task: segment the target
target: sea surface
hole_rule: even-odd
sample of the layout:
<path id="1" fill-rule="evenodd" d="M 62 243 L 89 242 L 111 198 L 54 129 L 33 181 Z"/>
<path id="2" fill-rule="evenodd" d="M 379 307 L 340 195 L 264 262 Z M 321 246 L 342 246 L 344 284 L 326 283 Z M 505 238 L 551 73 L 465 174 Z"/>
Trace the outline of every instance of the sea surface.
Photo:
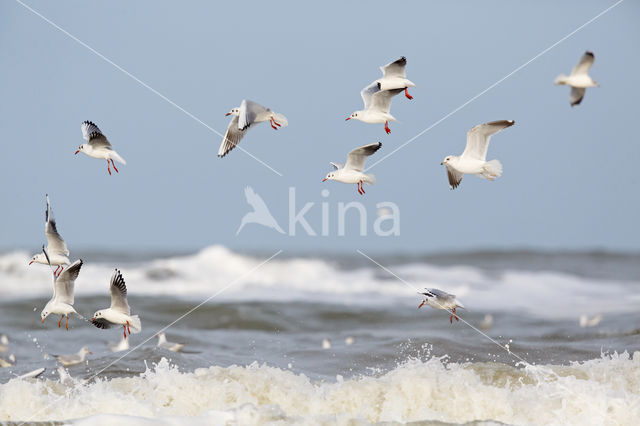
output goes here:
<path id="1" fill-rule="evenodd" d="M 422 422 L 426 424 L 577 424 L 637 425 L 640 418 L 640 254 L 512 252 L 485 252 L 420 256 L 367 255 L 396 274 L 397 278 L 361 255 L 296 257 L 282 254 L 263 264 L 273 253 L 247 255 L 214 245 L 197 253 L 176 255 L 77 253 L 85 261 L 76 284 L 75 308 L 87 319 L 98 309 L 109 307 L 108 280 L 117 266 L 126 280 L 132 311 L 142 319 L 142 332 L 129 336 L 130 350 L 113 353 L 107 345 L 122 339 L 122 328 L 96 329 L 85 319 L 71 317 L 69 332 L 52 316 L 42 325 L 39 314 L 52 293 L 52 274 L 46 265 L 27 265 L 32 253 L 17 251 L 0 253 L 0 331 L 9 337 L 9 346 L 0 358 L 16 357 L 15 365 L 0 369 L 0 422 L 64 421 L 75 424 L 357 424 Z M 457 295 L 467 308 L 458 311 L 461 321 L 450 322 L 449 312 L 419 306 L 421 299 L 416 290 L 433 286 Z M 67 368 L 70 379 L 61 381 L 53 355 L 77 352 L 84 345 L 92 351 L 84 363 Z M 155 334 L 165 327 L 168 340 L 185 344 L 184 351 L 176 353 L 157 347 Z M 41 367 L 47 368 L 40 378 L 19 380 L 17 376 Z"/>

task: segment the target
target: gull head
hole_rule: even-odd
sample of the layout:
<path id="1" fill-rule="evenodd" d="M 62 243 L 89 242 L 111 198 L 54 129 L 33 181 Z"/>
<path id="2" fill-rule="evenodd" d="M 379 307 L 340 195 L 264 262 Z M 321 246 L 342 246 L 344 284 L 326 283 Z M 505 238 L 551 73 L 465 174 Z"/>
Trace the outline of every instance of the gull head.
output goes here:
<path id="1" fill-rule="evenodd" d="M 423 299 L 421 303 L 418 307 L 418 309 L 422 307 L 423 305 L 428 304 L 428 299 L 426 298 L 424 299 Z"/>
<path id="2" fill-rule="evenodd" d="M 239 114 L 239 108 L 234 108 L 224 115 L 227 116 L 231 115 L 238 116 Z"/>
<path id="3" fill-rule="evenodd" d="M 451 163 L 457 157 L 453 156 L 447 156 L 441 163 L 441 165 L 445 165 Z"/>
<path id="4" fill-rule="evenodd" d="M 46 309 L 43 309 L 41 313 L 41 317 L 42 323 L 44 323 L 46 318 L 47 318 L 50 313 Z"/>
<path id="5" fill-rule="evenodd" d="M 76 155 L 85 148 L 85 144 L 82 145 L 81 144 L 75 152 Z"/>
<path id="6" fill-rule="evenodd" d="M 97 319 L 103 317 L 103 310 L 99 310 L 94 313 L 90 321 L 93 322 Z"/>
<path id="7" fill-rule="evenodd" d="M 30 261 L 29 264 L 30 265 L 35 262 L 41 263 L 45 263 L 44 264 L 48 263 L 46 257 L 41 253 L 37 253 L 39 254 L 34 255 Z"/>
<path id="8" fill-rule="evenodd" d="M 78 353 L 81 356 L 88 354 L 92 354 L 88 347 L 84 346 L 85 347 L 82 347 Z"/>
<path id="9" fill-rule="evenodd" d="M 335 180 L 335 172 L 331 172 L 326 175 L 326 177 L 321 181 L 324 182 L 328 180 Z"/>
<path id="10" fill-rule="evenodd" d="M 360 116 L 362 115 L 362 111 L 354 111 L 350 116 L 345 119 L 345 121 L 347 121 L 351 119 L 355 119 L 360 120 Z"/>

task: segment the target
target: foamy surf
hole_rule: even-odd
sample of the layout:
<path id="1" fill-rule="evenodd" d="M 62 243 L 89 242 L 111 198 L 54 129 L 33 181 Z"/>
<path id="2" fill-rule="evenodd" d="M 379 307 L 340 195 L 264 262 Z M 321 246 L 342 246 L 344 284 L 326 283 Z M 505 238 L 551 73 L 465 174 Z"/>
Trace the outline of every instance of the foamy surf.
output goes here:
<path id="1" fill-rule="evenodd" d="M 383 374 L 345 379 L 339 376 L 333 381 L 313 381 L 303 374 L 258 363 L 242 366 L 198 368 L 191 372 L 182 372 L 165 359 L 139 376 L 97 380 L 89 384 L 68 386 L 52 380 L 13 380 L 0 386 L 0 419 L 7 421 L 71 420 L 75 424 L 106 424 L 117 420 L 121 424 L 150 424 L 149 419 L 163 419 L 172 424 L 228 424 L 313 423 L 388 422 L 435 421 L 451 423 L 490 420 L 511 424 L 593 424 L 632 425 L 640 418 L 640 351 L 629 355 L 625 352 L 567 366 L 549 365 L 538 367 L 517 368 L 498 363 L 447 363 L 440 358 L 432 358 L 426 361 L 410 360 Z"/>

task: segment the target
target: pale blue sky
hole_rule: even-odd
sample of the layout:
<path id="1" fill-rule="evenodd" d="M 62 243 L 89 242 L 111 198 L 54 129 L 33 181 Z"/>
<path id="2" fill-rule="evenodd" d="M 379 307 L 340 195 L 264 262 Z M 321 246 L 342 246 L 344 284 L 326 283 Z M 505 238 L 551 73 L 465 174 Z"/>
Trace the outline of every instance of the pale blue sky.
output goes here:
<path id="1" fill-rule="evenodd" d="M 43 243 L 44 194 L 49 192 L 60 231 L 72 248 L 191 250 L 218 243 L 236 249 L 302 251 L 425 251 L 508 248 L 640 250 L 639 142 L 637 132 L 640 61 L 640 3 L 630 0 L 624 2 L 374 168 L 378 183 L 361 198 L 352 185 L 320 181 L 330 169 L 329 161 L 342 161 L 351 148 L 380 139 L 384 146 L 373 158 L 385 155 L 605 9 L 614 1 L 518 2 L 511 1 L 407 2 L 399 13 L 389 9 L 390 2 L 246 2 L 161 2 L 25 1 L 35 9 L 223 134 L 229 120 L 224 114 L 248 97 L 288 116 L 290 126 L 275 133 L 265 123 L 249 131 L 241 146 L 283 173 L 279 177 L 237 149 L 223 160 L 216 157 L 221 138 L 14 1 L 7 0 L 0 2 L 0 94 L 0 127 L 3 149 L 0 171 L 0 249 L 37 248 Z M 493 138 L 488 157 L 501 159 L 505 174 L 493 183 L 468 175 L 457 190 L 449 191 L 442 158 L 463 151 L 466 131 L 476 123 L 512 118 L 517 124 Z M 407 76 L 419 86 L 410 91 L 415 99 L 395 98 L 391 111 L 399 121 L 388 136 L 381 126 L 343 120 L 362 106 L 359 91 L 379 76 L 378 67 L 403 55 L 408 58 Z M 261 195 L 282 227 L 287 228 L 289 187 L 296 187 L 297 203 L 315 202 L 306 219 L 320 232 L 322 201 L 329 203 L 331 237 L 287 236 L 252 224 L 235 236 L 241 217 L 250 210 L 242 191 L 249 184 Z M 377 202 L 392 201 L 401 209 L 400 237 L 359 237 L 355 214 L 350 219 L 346 237 L 337 238 L 337 203 L 359 200 L 368 208 L 371 230 Z M 80 125 L 84 119 L 96 122 L 128 163 L 118 175 L 108 176 L 103 161 L 72 153 L 82 141 Z M 569 73 L 587 48 L 596 54 L 591 74 L 602 87 L 588 90 L 582 105 L 570 108 L 567 87 L 552 86 L 556 74 Z"/>

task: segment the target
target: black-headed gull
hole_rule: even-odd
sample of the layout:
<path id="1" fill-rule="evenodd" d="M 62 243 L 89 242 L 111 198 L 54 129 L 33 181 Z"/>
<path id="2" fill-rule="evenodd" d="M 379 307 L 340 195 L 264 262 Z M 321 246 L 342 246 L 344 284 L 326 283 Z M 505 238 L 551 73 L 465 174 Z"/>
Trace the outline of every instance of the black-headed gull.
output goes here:
<path id="1" fill-rule="evenodd" d="M 68 257 L 69 253 L 66 243 L 60 235 L 57 229 L 55 220 L 53 216 L 48 195 L 47 193 L 46 197 L 47 207 L 45 213 L 45 233 L 47 241 L 47 249 L 46 249 L 48 257 L 42 252 L 33 256 L 28 265 L 35 263 L 58 266 L 53 274 L 61 273 L 65 265 L 71 263 Z"/>
<path id="2" fill-rule="evenodd" d="M 73 354 L 58 355 L 54 355 L 55 359 L 59 361 L 65 367 L 79 364 L 85 361 L 86 354 L 92 354 L 88 347 L 84 346 L 77 353 Z"/>
<path id="3" fill-rule="evenodd" d="M 336 170 L 327 174 L 323 181 L 334 180 L 344 183 L 351 184 L 357 184 L 357 190 L 361 195 L 365 193 L 363 185 L 365 183 L 374 184 L 376 181 L 374 174 L 367 174 L 363 173 L 364 165 L 367 157 L 373 154 L 382 146 L 381 141 L 356 148 L 348 153 L 345 166 L 339 163 L 330 163 Z"/>
<path id="4" fill-rule="evenodd" d="M 381 90 L 379 82 L 375 82 L 365 88 L 360 92 L 364 103 L 364 109 L 353 112 L 346 120 L 353 119 L 372 124 L 379 123 L 384 123 L 386 132 L 388 135 L 391 131 L 388 125 L 388 121 L 397 121 L 390 113 L 390 110 L 392 98 L 403 91 L 403 89 Z"/>
<path id="5" fill-rule="evenodd" d="M 586 88 L 593 87 L 599 87 L 598 83 L 593 80 L 588 74 L 589 71 L 594 61 L 594 55 L 591 51 L 586 51 L 581 58 L 577 66 L 574 68 L 569 76 L 562 74 L 557 77 L 554 82 L 555 85 L 569 85 L 571 88 L 569 100 L 572 107 L 579 104 L 582 100 L 585 94 Z"/>
<path id="6" fill-rule="evenodd" d="M 435 309 L 447 310 L 451 312 L 450 323 L 452 323 L 453 319 L 459 320 L 456 314 L 456 308 L 464 308 L 461 302 L 457 300 L 455 295 L 446 292 L 435 288 L 425 288 L 425 292 L 419 293 L 426 296 L 418 307 L 419 309 L 425 304 Z"/>
<path id="7" fill-rule="evenodd" d="M 73 306 L 74 300 L 74 291 L 75 281 L 84 262 L 80 258 L 62 272 L 56 277 L 54 273 L 53 282 L 53 295 L 41 312 L 42 324 L 50 314 L 60 315 L 58 326 L 60 329 L 62 319 L 66 316 L 65 329 L 69 330 L 68 326 L 69 314 L 74 314 L 79 317 L 82 318 L 76 311 Z"/>
<path id="8" fill-rule="evenodd" d="M 489 180 L 492 180 L 502 175 L 502 164 L 497 160 L 486 161 L 486 156 L 491 136 L 508 127 L 512 126 L 515 122 L 512 120 L 499 120 L 475 126 L 467 132 L 467 143 L 464 151 L 461 156 L 447 156 L 441 164 L 446 166 L 450 188 L 454 189 L 458 187 L 464 174 L 474 174 Z"/>
<path id="9" fill-rule="evenodd" d="M 176 352 L 180 351 L 184 346 L 184 344 L 167 341 L 166 336 L 164 332 L 161 332 L 155 335 L 158 337 L 158 341 L 157 346 L 164 349 L 171 351 Z"/>
<path id="10" fill-rule="evenodd" d="M 90 321 L 97 327 L 103 329 L 111 328 L 114 325 L 122 325 L 124 330 L 123 335 L 125 339 L 128 331 L 130 335 L 132 329 L 134 334 L 141 332 L 141 321 L 137 315 L 130 315 L 130 308 L 126 298 L 127 294 L 127 290 L 124 279 L 120 271 L 116 269 L 113 274 L 110 281 L 111 307 L 96 311 Z"/>
<path id="11" fill-rule="evenodd" d="M 411 100 L 413 97 L 408 94 L 408 87 L 415 87 L 415 84 L 406 78 L 406 66 L 407 62 L 406 57 L 402 56 L 401 58 L 386 65 L 379 68 L 383 72 L 383 77 L 375 81 L 380 83 L 380 90 L 386 90 L 403 89 L 407 98 Z"/>
<path id="12" fill-rule="evenodd" d="M 244 99 L 239 108 L 233 108 L 226 116 L 232 115 L 233 116 L 229 124 L 220 146 L 218 156 L 222 158 L 230 152 L 241 140 L 251 125 L 267 121 L 269 121 L 272 128 L 277 131 L 279 127 L 288 126 L 288 121 L 284 115 L 275 112 L 270 109 L 250 100 Z"/>
<path id="13" fill-rule="evenodd" d="M 84 121 L 81 126 L 83 137 L 88 143 L 80 145 L 75 154 L 82 152 L 93 158 L 106 159 L 108 167 L 109 176 L 111 173 L 109 161 L 116 172 L 119 172 L 114 163 L 114 159 L 118 161 L 122 164 L 126 165 L 126 161 L 113 149 L 111 144 L 106 137 L 94 123 L 90 121 Z"/>

